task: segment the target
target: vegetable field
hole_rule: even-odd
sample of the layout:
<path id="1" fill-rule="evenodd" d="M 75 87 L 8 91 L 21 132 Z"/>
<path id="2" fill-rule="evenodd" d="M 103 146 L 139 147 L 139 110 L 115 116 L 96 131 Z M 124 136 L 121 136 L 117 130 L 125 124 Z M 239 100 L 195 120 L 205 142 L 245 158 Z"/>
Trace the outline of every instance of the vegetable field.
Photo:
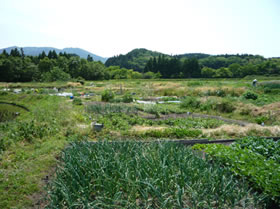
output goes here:
<path id="1" fill-rule="evenodd" d="M 93 143 L 85 142 L 80 143 L 74 143 L 62 153 L 62 159 L 56 174 L 56 178 L 51 185 L 49 204 L 48 208 L 252 208 L 261 207 L 262 201 L 265 196 L 254 193 L 243 178 L 237 178 L 233 176 L 229 168 L 223 167 L 217 163 L 208 163 L 208 159 L 204 160 L 194 154 L 190 148 L 172 143 L 151 143 L 145 144 L 137 142 L 114 142 L 116 143 L 102 142 Z"/>

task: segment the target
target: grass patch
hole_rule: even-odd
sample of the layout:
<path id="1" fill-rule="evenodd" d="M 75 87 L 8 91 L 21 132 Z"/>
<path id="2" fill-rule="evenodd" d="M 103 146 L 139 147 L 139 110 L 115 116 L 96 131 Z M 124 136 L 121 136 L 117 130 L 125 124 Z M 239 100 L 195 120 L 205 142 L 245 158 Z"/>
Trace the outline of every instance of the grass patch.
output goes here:
<path id="1" fill-rule="evenodd" d="M 26 105 L 30 110 L 30 112 L 24 112 L 14 120 L 9 122 L 0 123 L 0 144 L 1 148 L 0 159 L 1 166 L 0 173 L 0 208 L 27 208 L 32 206 L 39 199 L 32 199 L 32 195 L 43 192 L 44 184 L 41 179 L 49 174 L 50 169 L 55 165 L 57 156 L 61 150 L 67 143 L 67 139 L 64 134 L 68 127 L 75 128 L 76 120 L 74 115 L 79 113 L 78 107 L 72 106 L 71 103 L 66 102 L 66 99 L 54 96 L 42 95 L 11 94 L 10 101 L 17 101 Z"/>

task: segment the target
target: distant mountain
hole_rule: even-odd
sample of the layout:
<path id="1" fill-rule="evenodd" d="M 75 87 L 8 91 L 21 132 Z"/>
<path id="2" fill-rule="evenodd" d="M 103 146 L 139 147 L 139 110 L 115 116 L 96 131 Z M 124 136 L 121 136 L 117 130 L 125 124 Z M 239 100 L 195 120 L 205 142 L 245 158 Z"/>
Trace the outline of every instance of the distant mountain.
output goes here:
<path id="1" fill-rule="evenodd" d="M 75 54 L 81 57 L 82 58 L 87 58 L 88 54 L 89 55 L 96 61 L 100 61 L 104 63 L 106 62 L 107 58 L 102 57 L 94 54 L 85 50 L 78 48 L 69 48 L 59 49 L 51 47 L 21 47 L 20 47 L 15 46 L 11 47 L 0 49 L 0 53 L 2 53 L 4 49 L 6 52 L 10 53 L 11 50 L 15 48 L 19 48 L 17 49 L 20 50 L 20 48 L 23 48 L 24 53 L 27 55 L 33 56 L 37 56 L 44 51 L 47 55 L 49 52 L 50 51 L 55 50 L 57 54 L 61 52 L 63 53 L 65 52 L 71 54 Z"/>
<path id="2" fill-rule="evenodd" d="M 106 66 L 118 66 L 123 67 L 129 69 L 133 69 L 138 71 L 142 71 L 145 67 L 146 64 L 151 57 L 157 57 L 164 54 L 157 52 L 148 50 L 143 48 L 138 48 L 140 49 L 135 49 L 131 51 L 125 55 L 120 55 L 109 58 L 107 60 L 105 63 Z"/>

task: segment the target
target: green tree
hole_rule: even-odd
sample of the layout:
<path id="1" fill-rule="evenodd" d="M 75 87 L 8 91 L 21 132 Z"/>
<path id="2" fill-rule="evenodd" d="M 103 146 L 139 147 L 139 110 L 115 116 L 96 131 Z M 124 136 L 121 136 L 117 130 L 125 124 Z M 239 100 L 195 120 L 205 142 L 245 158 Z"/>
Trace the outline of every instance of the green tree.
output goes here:
<path id="1" fill-rule="evenodd" d="M 42 75 L 42 80 L 47 82 L 60 81 L 67 81 L 71 79 L 71 76 L 67 73 L 66 73 L 61 69 L 59 67 L 55 67 L 53 68 L 48 72 L 47 72 Z"/>
<path id="2" fill-rule="evenodd" d="M 49 72 L 52 68 L 53 67 L 53 63 L 51 61 L 48 57 L 46 57 L 44 58 L 39 61 L 39 63 L 38 67 L 40 72 L 43 73 Z"/>
<path id="3" fill-rule="evenodd" d="M 16 48 L 12 49 L 10 52 L 10 56 L 16 57 L 20 57 L 21 56 L 19 50 Z"/>
<path id="4" fill-rule="evenodd" d="M 88 62 L 92 62 L 93 61 L 93 57 L 88 54 L 87 59 Z"/>
<path id="5" fill-rule="evenodd" d="M 235 63 L 230 65 L 229 66 L 229 70 L 232 72 L 233 76 L 234 77 L 239 78 L 243 77 L 243 74 L 242 69 L 240 65 L 241 64 Z"/>
<path id="6" fill-rule="evenodd" d="M 222 68 L 217 69 L 215 72 L 215 77 L 218 78 L 231 78 L 233 75 L 231 71 L 227 68 L 222 67 Z"/>
<path id="7" fill-rule="evenodd" d="M 213 78 L 215 75 L 215 70 L 211 68 L 207 67 L 206 67 L 202 68 L 202 69 L 201 73 L 202 77 L 209 78 Z"/>

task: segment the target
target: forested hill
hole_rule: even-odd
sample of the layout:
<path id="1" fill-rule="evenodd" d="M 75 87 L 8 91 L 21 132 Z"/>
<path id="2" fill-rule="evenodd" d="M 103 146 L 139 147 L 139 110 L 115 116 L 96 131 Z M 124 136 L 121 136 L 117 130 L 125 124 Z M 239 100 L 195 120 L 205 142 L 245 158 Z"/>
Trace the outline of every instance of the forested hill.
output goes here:
<path id="1" fill-rule="evenodd" d="M 160 55 L 164 55 L 163 54 L 158 52 L 152 51 L 142 48 L 138 49 L 135 49 L 125 55 L 120 55 L 109 58 L 107 60 L 105 63 L 106 66 L 119 66 L 122 68 L 132 69 L 138 71 L 142 72 L 145 67 L 146 63 L 148 62 L 150 58 L 157 57 Z"/>
<path id="2" fill-rule="evenodd" d="M 156 52 L 141 48 L 142 49 L 135 49 L 125 55 L 120 55 L 109 58 L 105 63 L 106 66 L 118 66 L 126 68 L 135 70 L 141 72 L 147 71 L 147 63 L 152 61 L 160 56 L 162 56 L 166 59 L 170 60 L 175 59 L 179 60 L 182 62 L 187 59 L 196 59 L 201 67 L 207 67 L 215 69 L 218 69 L 223 67 L 227 68 L 232 64 L 238 64 L 242 66 L 250 63 L 254 65 L 259 64 L 266 60 L 264 57 L 258 55 L 242 54 L 241 55 L 237 54 L 212 55 L 200 53 L 188 53 L 179 55 L 175 55 L 171 56 L 158 52 Z"/>
<path id="3" fill-rule="evenodd" d="M 108 59 L 94 54 L 88 51 L 78 48 L 69 48 L 59 49 L 51 47 L 22 47 L 23 51 L 25 55 L 36 56 L 37 56 L 44 51 L 47 55 L 49 52 L 50 51 L 56 51 L 57 54 L 61 53 L 74 54 L 86 59 L 88 56 L 89 54 L 93 59 L 95 61 L 100 61 L 104 63 L 104 62 Z M 0 49 L 0 55 L 4 50 L 8 53 L 10 53 L 12 49 L 13 49 L 17 48 L 20 52 L 21 48 L 21 47 L 14 46 L 12 47 L 11 47 Z"/>

